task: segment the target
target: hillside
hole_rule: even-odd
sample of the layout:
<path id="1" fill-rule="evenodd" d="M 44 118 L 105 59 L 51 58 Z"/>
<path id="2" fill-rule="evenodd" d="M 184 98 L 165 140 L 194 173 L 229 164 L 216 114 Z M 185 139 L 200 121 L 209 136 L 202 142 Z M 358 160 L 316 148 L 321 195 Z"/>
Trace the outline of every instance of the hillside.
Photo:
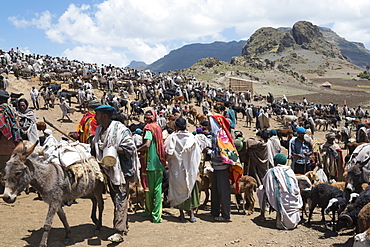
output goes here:
<path id="1" fill-rule="evenodd" d="M 194 44 L 186 45 L 178 49 L 172 51 L 166 55 L 162 58 L 147 66 L 145 68 L 155 72 L 164 72 L 176 70 L 190 67 L 194 64 L 200 59 L 208 57 L 214 57 L 226 62 L 230 62 L 233 56 L 240 56 L 242 48 L 246 41 L 233 41 L 231 42 L 216 42 L 209 44 Z"/>

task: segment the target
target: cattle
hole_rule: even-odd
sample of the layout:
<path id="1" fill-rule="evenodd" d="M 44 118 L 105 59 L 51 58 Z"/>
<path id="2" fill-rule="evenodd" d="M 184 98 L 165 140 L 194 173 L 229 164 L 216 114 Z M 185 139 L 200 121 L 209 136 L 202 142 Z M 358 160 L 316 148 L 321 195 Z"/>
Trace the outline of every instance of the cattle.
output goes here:
<path id="1" fill-rule="evenodd" d="M 297 120 L 298 118 L 297 116 L 293 115 L 283 115 L 282 118 L 282 123 L 284 126 L 288 126 L 291 122 Z"/>
<path id="2" fill-rule="evenodd" d="M 322 126 L 322 130 L 325 131 L 323 130 L 327 130 L 328 125 L 328 121 L 326 119 L 322 119 L 318 118 L 314 120 L 316 127 L 317 130 L 320 130 Z"/>
<path id="3" fill-rule="evenodd" d="M 232 108 L 235 112 L 235 116 L 237 120 L 237 113 L 242 113 L 244 119 L 245 115 L 246 117 L 246 112 L 245 108 L 238 106 L 232 106 Z"/>
<path id="4" fill-rule="evenodd" d="M 293 130 L 291 129 L 276 129 L 277 133 L 277 135 L 281 141 L 283 138 L 281 137 L 286 137 L 288 141 L 289 140 L 293 137 Z"/>
<path id="5" fill-rule="evenodd" d="M 197 121 L 196 120 L 197 112 L 196 108 L 192 107 L 194 106 L 189 106 L 188 115 L 189 113 L 192 117 L 193 122 Z"/>

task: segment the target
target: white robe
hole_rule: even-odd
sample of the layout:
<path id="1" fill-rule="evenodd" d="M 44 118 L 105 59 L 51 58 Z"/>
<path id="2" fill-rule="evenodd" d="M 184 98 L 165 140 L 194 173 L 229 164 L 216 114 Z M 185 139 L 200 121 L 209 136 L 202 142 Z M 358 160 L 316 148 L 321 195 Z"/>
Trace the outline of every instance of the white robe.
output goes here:
<path id="1" fill-rule="evenodd" d="M 96 158 L 99 163 L 101 163 L 103 156 L 103 152 L 104 148 L 110 146 L 119 147 L 123 147 L 123 145 L 128 145 L 135 146 L 130 130 L 126 126 L 121 123 L 117 121 L 112 121 L 106 131 L 105 140 L 100 140 L 102 128 L 101 124 L 96 130 L 96 134 L 93 139 L 94 144 L 96 153 Z M 118 157 L 115 165 L 110 167 L 106 166 L 102 164 L 102 166 L 109 177 L 113 185 L 117 185 L 124 184 L 126 183 L 121 167 L 120 161 Z M 135 171 L 134 179 L 137 180 L 139 177 L 140 162 L 135 147 L 135 151 L 133 153 L 133 159 Z"/>
<path id="2" fill-rule="evenodd" d="M 270 163 L 270 167 L 272 167 L 274 166 L 274 162 L 273 160 L 274 156 L 279 152 L 277 151 L 281 151 L 280 141 L 278 137 L 277 136 L 273 136 L 269 138 L 267 142 L 268 158 L 268 159 Z"/>
<path id="3" fill-rule="evenodd" d="M 164 144 L 167 157 L 169 172 L 169 188 L 168 199 L 173 207 L 186 201 L 190 196 L 196 182 L 196 179 L 201 159 L 201 151 L 194 136 L 189 131 L 178 131 L 170 135 L 169 135 Z"/>
<path id="4" fill-rule="evenodd" d="M 282 226 L 286 229 L 293 229 L 297 226 L 300 221 L 300 216 L 299 211 L 303 204 L 298 185 L 298 182 L 293 171 L 289 166 L 282 165 L 278 165 L 269 170 L 266 174 L 262 181 L 264 188 L 266 192 L 267 198 L 270 204 L 275 210 L 280 212 L 281 216 L 281 220 Z M 290 188 L 288 183 L 288 179 L 290 183 Z M 278 190 L 277 190 L 275 186 L 278 186 Z"/>

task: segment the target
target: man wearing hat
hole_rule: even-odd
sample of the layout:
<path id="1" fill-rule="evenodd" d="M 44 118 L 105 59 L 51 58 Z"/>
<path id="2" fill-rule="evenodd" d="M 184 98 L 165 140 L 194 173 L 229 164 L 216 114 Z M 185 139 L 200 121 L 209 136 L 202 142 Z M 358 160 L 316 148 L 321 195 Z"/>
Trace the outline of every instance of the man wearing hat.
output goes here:
<path id="1" fill-rule="evenodd" d="M 257 192 L 261 209 L 261 214 L 264 218 L 266 202 L 266 197 L 269 203 L 276 211 L 276 225 L 278 229 L 285 230 L 294 229 L 300 221 L 299 211 L 303 204 L 297 179 L 293 171 L 289 166 L 285 165 L 287 162 L 287 158 L 283 153 L 279 153 L 274 156 L 274 167 L 268 170 L 268 171 L 262 180 L 263 186 L 260 186 Z"/>
<path id="2" fill-rule="evenodd" d="M 107 148 L 112 146 L 117 150 L 118 156 L 114 165 L 107 166 L 106 164 L 102 164 L 103 170 L 107 176 L 110 195 L 114 205 L 114 216 L 113 223 L 116 233 L 109 237 L 108 240 L 112 242 L 123 242 L 123 235 L 127 235 L 128 231 L 128 221 L 127 214 L 128 204 L 129 182 L 134 182 L 138 180 L 140 163 L 130 130 L 124 125 L 121 122 L 112 120 L 112 118 L 114 107 L 107 105 L 102 105 L 94 109 L 96 113 L 95 118 L 99 126 L 93 139 L 93 150 L 98 161 L 98 162 L 102 163 L 103 159 L 103 151 Z"/>
<path id="3" fill-rule="evenodd" d="M 320 147 L 320 151 L 321 159 L 323 164 L 323 168 L 325 173 L 329 179 L 333 179 L 336 181 L 343 181 L 344 165 L 343 167 L 344 161 L 344 157 L 343 159 L 342 151 L 339 146 L 339 145 L 334 142 L 335 140 L 335 133 L 327 133 L 325 137 L 326 138 L 326 142 Z"/>
<path id="4" fill-rule="evenodd" d="M 10 106 L 7 102 L 10 96 L 5 90 L 0 90 L 0 148 L 0 194 L 2 194 L 4 190 L 4 179 L 3 177 L 4 173 L 5 163 L 9 160 L 12 153 L 18 142 L 21 141 L 20 127 L 19 126 L 14 113 Z"/>
<path id="5" fill-rule="evenodd" d="M 302 127 L 298 127 L 297 130 L 297 138 L 292 141 L 291 144 L 291 155 L 293 159 L 292 162 L 292 168 L 296 174 L 304 174 L 309 171 L 311 171 L 310 158 L 309 158 L 312 153 L 312 147 L 311 143 L 306 140 L 305 141 L 305 137 L 306 129 Z"/>
<path id="6" fill-rule="evenodd" d="M 80 142 L 83 143 L 87 143 L 91 144 L 92 139 L 94 136 L 98 125 L 95 118 L 95 113 L 94 109 L 101 105 L 100 101 L 98 100 L 93 100 L 88 103 L 88 110 L 82 117 L 79 123 L 78 122 L 77 132 L 77 136 Z"/>

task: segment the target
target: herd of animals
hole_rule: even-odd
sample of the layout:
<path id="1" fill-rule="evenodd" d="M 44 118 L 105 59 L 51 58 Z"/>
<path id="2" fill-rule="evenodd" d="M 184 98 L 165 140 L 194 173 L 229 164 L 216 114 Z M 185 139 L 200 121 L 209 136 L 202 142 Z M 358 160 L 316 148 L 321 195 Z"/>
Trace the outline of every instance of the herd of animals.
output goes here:
<path id="1" fill-rule="evenodd" d="M 65 226 L 66 238 L 70 235 L 71 231 L 64 212 L 60 206 L 63 202 L 78 198 L 85 195 L 92 200 L 93 206 L 91 217 L 98 230 L 102 225 L 103 202 L 102 197 L 104 183 L 94 176 L 90 177 L 71 191 L 64 189 L 70 187 L 65 184 L 70 182 L 60 178 L 56 175 L 64 172 L 61 168 L 49 163 L 46 168 L 44 163 L 41 172 L 40 161 L 34 152 L 35 146 L 27 146 L 22 143 L 16 149 L 6 168 L 7 180 L 13 190 L 10 196 L 1 195 L 6 202 L 11 203 L 15 201 L 18 194 L 24 190 L 30 185 L 42 194 L 44 201 L 50 205 L 49 212 L 44 227 L 44 232 L 40 246 L 46 246 L 48 234 L 51 228 L 52 216 L 56 213 Z M 306 224 L 310 224 L 313 212 L 316 207 L 321 208 L 322 222 L 326 225 L 325 214 L 331 214 L 331 221 L 332 231 L 339 231 L 346 228 L 355 228 L 355 232 L 359 233 L 358 237 L 370 238 L 370 188 L 365 175 L 368 164 L 355 164 L 347 170 L 347 181 L 329 184 L 317 183 L 317 175 L 313 172 L 297 175 L 299 185 L 304 203 L 302 210 L 302 218 L 308 217 Z M 255 195 L 258 185 L 256 179 L 248 175 L 243 175 L 240 180 L 240 192 L 244 194 L 244 199 L 241 204 L 236 207 L 244 212 L 247 205 L 247 214 L 254 213 Z M 76 97 L 75 91 L 61 90 L 60 83 L 49 83 L 39 88 L 44 99 L 46 107 L 53 107 L 55 97 L 59 98 L 64 97 L 71 102 L 71 97 Z M 205 192 L 205 199 L 202 206 L 206 206 L 209 201 L 209 194 L 212 172 L 208 167 L 204 167 L 197 180 L 201 192 Z M 332 125 L 336 127 L 339 120 L 338 115 L 324 114 L 315 112 L 315 117 L 314 121 L 317 126 L 316 130 L 325 129 Z M 144 207 L 143 188 L 139 184 L 130 184 L 131 208 L 134 212 L 138 207 Z M 143 109 L 148 106 L 146 102 L 140 101 L 134 101 L 129 104 L 131 108 L 130 116 L 143 114 Z M 228 104 L 221 96 L 217 99 L 208 99 L 216 112 L 222 112 Z M 195 125 L 206 119 L 206 115 L 198 113 L 195 108 L 191 107 L 184 114 L 189 114 Z M 284 137 L 289 140 L 293 135 L 293 131 L 288 128 L 278 129 L 278 135 L 284 145 Z M 168 90 L 165 94 L 166 100 L 172 100 L 168 103 L 184 101 L 184 98 L 177 98 L 173 90 Z M 283 126 L 287 126 L 292 120 L 307 121 L 293 115 L 286 115 L 281 118 Z M 241 113 L 243 117 L 238 120 L 242 121 L 246 116 L 246 105 L 232 107 L 237 113 Z M 163 182 L 164 199 L 168 190 L 168 178 L 165 174 Z M 201 104 L 204 96 L 194 92 L 197 105 Z M 129 125 L 131 131 L 137 128 L 144 128 L 143 123 Z M 358 143 L 351 143 L 347 145 L 350 152 L 355 149 Z M 12 93 L 11 97 L 14 102 L 23 95 Z M 355 126 L 362 119 L 355 116 L 352 121 Z M 279 115 L 276 108 L 269 106 L 273 114 Z M 124 107 L 128 114 L 127 102 L 122 102 L 120 107 Z M 168 116 L 168 121 L 174 121 L 176 115 Z M 253 109 L 254 117 L 256 113 L 257 109 Z M 309 205 L 308 214 L 305 205 Z M 350 182 L 352 190 L 348 190 Z M 264 111 L 269 112 L 266 106 Z M 232 188 L 233 193 L 237 192 Z M 135 201 L 138 205 L 134 205 Z"/>

